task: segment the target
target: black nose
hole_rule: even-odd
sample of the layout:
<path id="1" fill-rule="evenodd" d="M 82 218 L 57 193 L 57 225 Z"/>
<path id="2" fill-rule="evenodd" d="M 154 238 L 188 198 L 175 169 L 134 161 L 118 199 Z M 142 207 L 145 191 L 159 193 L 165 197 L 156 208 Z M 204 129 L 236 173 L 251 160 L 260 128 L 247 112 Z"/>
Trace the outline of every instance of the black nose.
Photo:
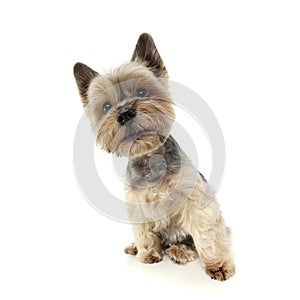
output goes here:
<path id="1" fill-rule="evenodd" d="M 122 125 L 123 125 L 127 122 L 132 119 L 136 116 L 136 110 L 132 108 L 122 108 L 118 113 L 116 118 L 118 122 Z"/>

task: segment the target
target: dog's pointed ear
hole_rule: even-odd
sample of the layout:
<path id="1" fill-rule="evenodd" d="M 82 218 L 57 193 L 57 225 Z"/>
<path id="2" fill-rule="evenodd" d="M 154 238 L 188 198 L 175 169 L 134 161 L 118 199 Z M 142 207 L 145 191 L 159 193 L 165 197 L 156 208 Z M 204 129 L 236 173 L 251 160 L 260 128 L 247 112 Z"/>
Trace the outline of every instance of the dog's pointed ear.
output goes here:
<path id="1" fill-rule="evenodd" d="M 75 79 L 78 87 L 80 96 L 83 103 L 85 105 L 88 103 L 87 98 L 87 93 L 91 80 L 96 77 L 98 73 L 82 63 L 76 63 L 74 66 L 73 70 Z"/>
<path id="2" fill-rule="evenodd" d="M 142 34 L 141 34 L 137 42 L 134 52 L 132 56 L 131 61 L 135 61 L 142 62 L 147 67 L 151 69 L 155 76 L 160 77 L 167 78 L 168 74 L 165 66 L 155 45 L 153 38 L 149 34 L 145 33 L 144 33 Z"/>

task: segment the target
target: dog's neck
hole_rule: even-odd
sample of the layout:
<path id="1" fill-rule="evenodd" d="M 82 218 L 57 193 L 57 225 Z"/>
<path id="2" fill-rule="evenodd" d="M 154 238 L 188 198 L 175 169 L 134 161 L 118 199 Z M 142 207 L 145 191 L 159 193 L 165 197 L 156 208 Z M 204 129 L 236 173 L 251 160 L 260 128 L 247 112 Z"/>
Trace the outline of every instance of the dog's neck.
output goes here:
<path id="1" fill-rule="evenodd" d="M 144 188 L 148 187 L 153 186 L 157 184 L 167 176 L 176 173 L 180 170 L 182 162 L 182 152 L 179 146 L 172 136 L 169 136 L 165 142 L 159 148 L 152 152 L 141 156 L 130 158 L 128 163 L 127 170 L 127 179 L 128 183 L 133 187 L 138 188 Z"/>

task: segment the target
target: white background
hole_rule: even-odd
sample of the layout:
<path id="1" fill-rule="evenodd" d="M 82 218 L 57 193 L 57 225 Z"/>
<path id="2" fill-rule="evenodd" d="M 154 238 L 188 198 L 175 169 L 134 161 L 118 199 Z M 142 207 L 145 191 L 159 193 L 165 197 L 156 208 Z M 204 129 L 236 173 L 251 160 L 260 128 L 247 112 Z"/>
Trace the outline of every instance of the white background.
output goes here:
<path id="1" fill-rule="evenodd" d="M 300 18 L 299 1 L 118 1 L 2 1 L 0 5 L 1 55 L 0 73 L 1 93 L 0 126 L 1 136 L 0 177 L 0 299 L 111 299 L 114 295 L 127 299 L 163 299 L 167 298 L 214 299 L 244 299 L 280 297 L 299 297 L 298 285 L 299 269 L 299 161 L 300 42 L 299 38 Z M 72 158 L 73 138 L 82 110 L 72 73 L 73 64 L 80 60 L 99 71 L 115 66 L 129 59 L 138 36 L 142 31 L 151 33 L 166 64 L 171 78 L 192 88 L 207 101 L 217 117 L 223 130 L 227 151 L 226 173 L 218 196 L 227 224 L 232 227 L 237 268 L 237 276 L 224 283 L 214 282 L 205 276 L 198 260 L 186 266 L 178 266 L 166 260 L 156 265 L 144 265 L 122 253 L 123 247 L 132 240 L 130 226 L 115 222 L 101 215 L 89 205 L 80 192 L 73 173 Z"/>

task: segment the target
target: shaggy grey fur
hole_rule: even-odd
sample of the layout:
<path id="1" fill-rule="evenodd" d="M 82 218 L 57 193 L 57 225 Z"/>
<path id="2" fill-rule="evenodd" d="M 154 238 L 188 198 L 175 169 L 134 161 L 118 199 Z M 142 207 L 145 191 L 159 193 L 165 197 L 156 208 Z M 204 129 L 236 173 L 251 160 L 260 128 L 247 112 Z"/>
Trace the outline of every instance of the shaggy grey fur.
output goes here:
<path id="1" fill-rule="evenodd" d="M 129 160 L 127 168 L 127 180 L 131 187 L 138 188 L 150 187 L 156 184 L 160 181 L 166 176 L 174 174 L 180 171 L 182 162 L 182 157 L 185 155 L 173 137 L 171 135 L 167 138 L 166 142 L 155 151 L 153 153 L 133 158 Z"/>

